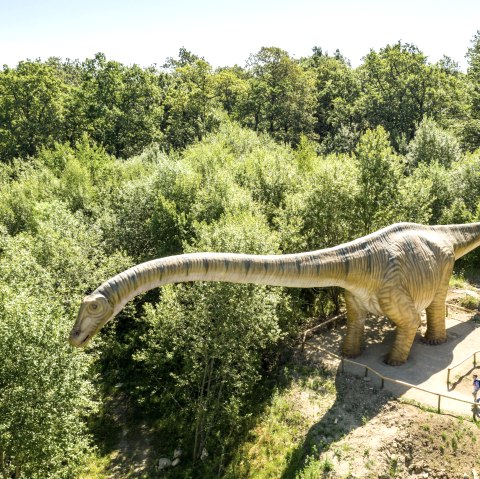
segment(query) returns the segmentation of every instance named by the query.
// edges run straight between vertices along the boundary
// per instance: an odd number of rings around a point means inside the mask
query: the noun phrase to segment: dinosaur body
[[[386,361],[395,366],[406,361],[420,322],[420,312],[427,309],[427,329],[424,340],[432,345],[446,341],[445,314],[445,302],[449,281],[455,260],[480,245],[480,223],[440,226],[427,226],[410,223],[399,223],[348,243],[331,248],[311,252],[287,255],[251,255],[224,253],[195,253],[157,259],[130,268],[107,281],[84,299],[69,341],[73,346],[84,346],[105,323],[112,318],[136,295],[164,284],[191,281],[216,281],[306,288],[311,287],[340,286],[346,290],[347,330],[343,351],[346,356],[354,357],[360,354],[365,319],[368,312],[389,317],[397,326],[396,338]]]

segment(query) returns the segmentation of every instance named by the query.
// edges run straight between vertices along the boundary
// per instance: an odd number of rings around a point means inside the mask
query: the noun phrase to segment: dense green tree
[[[434,195],[434,180],[427,175],[423,165],[408,176],[402,176],[398,181],[398,193],[396,205],[392,205],[393,211],[392,222],[411,222],[423,224],[429,224],[432,216],[432,209],[435,203],[436,199]]]
[[[41,275],[44,280],[48,273],[38,266],[21,247],[33,240],[28,238],[14,246],[8,243],[1,264],[2,272],[0,280],[0,356],[2,364],[0,375],[0,470],[5,478],[56,478],[71,477],[87,451],[89,443],[83,418],[93,406],[91,386],[86,379],[89,359],[72,351],[64,340],[70,326],[63,319],[65,312],[58,300],[52,301],[52,291],[45,282],[35,288],[12,286],[14,278],[8,278],[9,274],[16,273],[15,268],[29,268],[29,274]]]
[[[259,378],[259,368],[263,353],[279,341],[282,335],[278,315],[282,308],[282,289],[250,285],[237,285],[222,283],[197,283],[164,288],[161,302],[154,308],[147,308],[145,320],[152,326],[144,339],[144,346],[135,356],[135,360],[141,364],[149,378],[155,379],[143,385],[145,397],[156,404],[157,410],[169,413],[183,436],[183,440],[194,460],[199,458],[204,448],[216,456],[219,463],[223,460],[221,452],[228,445],[242,425],[242,413],[246,399]],[[190,251],[232,251],[250,253],[276,253],[279,245],[264,219],[246,214],[235,216],[227,215],[214,225],[198,224],[197,241]]]
[[[357,108],[369,127],[381,125],[390,133],[393,145],[398,149],[403,150],[414,134],[416,127],[426,115],[438,121],[447,118],[453,119],[464,115],[463,93],[461,79],[437,65],[428,64],[426,56],[415,46],[399,43],[381,48],[378,53],[372,50],[367,54],[358,70],[361,84],[361,94],[357,103]]]
[[[256,54],[250,56],[246,67],[251,76],[250,81],[250,87],[244,110],[243,123],[257,131],[267,132],[277,140],[294,144],[298,143],[302,133],[310,137],[313,133],[315,101],[315,80],[311,71],[303,69],[299,63],[289,57],[288,53],[278,48],[263,48]]]
[[[7,478],[59,478],[74,477],[75,470],[82,462],[90,446],[84,418],[94,408],[92,384],[88,377],[93,356],[73,351],[66,341],[79,301],[85,291],[92,288],[106,275],[126,266],[124,258],[116,254],[107,259],[103,254],[100,234],[89,226],[82,215],[70,213],[64,203],[52,201],[36,203],[33,217],[34,226],[15,235],[2,235],[0,257],[0,359],[2,366],[0,373],[0,472]]]
[[[468,77],[472,84],[473,89],[472,94],[472,116],[477,119],[480,119],[480,29],[472,39],[471,46],[468,50],[467,57],[469,66],[468,69]]]
[[[287,196],[286,203],[279,216],[278,222],[282,237],[282,249],[287,252],[309,251],[334,246],[349,241],[355,237],[357,223],[354,212],[355,206],[355,200],[358,195],[357,186],[358,173],[353,159],[345,155],[338,156],[331,155],[314,163],[313,168],[304,175],[298,189]]]
[[[360,139],[355,151],[354,160],[358,169],[358,194],[355,200],[355,209],[360,225],[360,232],[363,236],[389,224],[392,217],[392,211],[397,199],[398,192],[399,162],[393,151],[389,138],[383,127],[379,126],[374,130],[368,130]]]
[[[230,117],[237,120],[241,119],[246,112],[243,111],[249,90],[248,75],[242,68],[236,66],[231,68],[222,68],[215,72],[213,80],[213,87],[215,95],[225,111]]]
[[[16,157],[23,158],[34,155],[39,147],[44,146],[50,147],[57,141],[61,141],[65,138],[63,127],[66,97],[68,90],[67,86],[58,75],[57,67],[37,61],[21,61],[15,69],[4,66],[0,74],[0,161],[7,161]]]
[[[161,141],[162,135],[160,128],[163,116],[163,100],[162,79],[154,69],[143,69],[136,65],[127,67],[118,62],[107,60],[105,55],[99,53],[92,59],[88,59],[82,64],[80,84],[73,91],[68,114],[70,125],[70,141],[79,140],[85,131],[110,153],[123,158],[139,153],[151,143]]]
[[[415,133],[415,136],[408,145],[408,151],[407,158],[409,167],[414,168],[421,163],[429,164],[436,162],[444,166],[449,167],[455,162],[460,159],[461,153],[459,142],[452,134],[439,128],[437,124],[432,120],[428,118],[424,118]]]
[[[473,153],[468,153],[463,156],[456,162],[452,166],[450,177],[450,185],[454,195],[457,199],[462,201],[466,208],[471,214],[475,214],[479,206],[480,198],[480,150],[477,150]]]
[[[452,178],[449,169],[436,162],[429,165],[421,164],[415,171],[413,176],[415,180],[428,186],[428,195],[431,211],[429,223],[434,224],[441,224],[441,219],[444,211],[450,207],[454,200],[455,194],[462,194],[453,190]]]
[[[315,132],[326,151],[332,151],[347,152],[352,151],[359,136],[358,132],[360,119],[355,109],[355,104],[360,92],[360,87],[357,74],[339,53],[333,56],[328,55],[318,48],[314,48],[314,52],[312,56],[305,60],[315,75],[316,79],[317,99]]]
[[[469,120],[465,122],[460,133],[464,143],[471,151],[480,147],[480,31],[477,31],[471,42],[471,46],[466,54],[469,65],[467,75],[470,88],[470,116]]]
[[[175,148],[183,148],[197,140],[202,139],[204,135],[218,126],[217,108],[218,104],[214,89],[215,85],[211,66],[208,62],[181,49],[179,61],[171,60],[169,65],[173,68],[169,79],[165,101],[165,120],[164,125],[166,140],[169,146]]]

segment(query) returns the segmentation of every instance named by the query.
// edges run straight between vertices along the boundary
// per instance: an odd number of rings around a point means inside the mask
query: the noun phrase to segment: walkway
[[[390,322],[384,318],[372,318],[366,321],[366,346],[362,355],[355,359],[356,362],[370,367],[384,376],[411,384],[433,392],[447,395],[468,401],[472,401],[471,389],[472,375],[474,371],[480,376],[480,353],[477,357],[477,369],[473,369],[473,358],[452,371],[451,380],[456,381],[452,390],[447,389],[447,369],[462,360],[472,353],[480,349],[480,326],[470,321],[471,315],[452,307],[447,318],[447,329],[448,341],[442,345],[432,346],[422,343],[420,339],[425,327],[425,317],[414,342],[408,361],[402,366],[392,367],[385,364],[382,359],[388,352],[393,341],[394,330]],[[308,341],[306,353],[314,359],[328,360],[319,347],[337,355],[341,352],[340,347],[347,327],[343,325],[326,333],[321,333]],[[411,399],[428,406],[437,408],[438,396],[395,384],[385,380],[385,387],[396,396]],[[460,415],[471,416],[471,406],[463,402],[441,398],[442,413],[448,411]],[[345,363],[345,371],[364,376],[365,368]],[[381,380],[370,373],[371,381],[379,385]]]

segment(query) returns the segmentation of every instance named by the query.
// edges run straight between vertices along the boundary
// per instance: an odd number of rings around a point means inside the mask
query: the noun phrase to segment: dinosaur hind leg
[[[443,343],[447,340],[445,316],[445,303],[448,290],[448,283],[451,273],[451,269],[449,269],[436,293],[432,302],[426,309],[427,319],[427,329],[424,337],[422,341],[428,344],[434,345]]]
[[[365,321],[367,312],[358,302],[350,292],[346,291],[345,293],[345,297],[347,312],[347,331],[342,350],[344,356],[349,357],[356,357],[360,355],[362,346]]]
[[[385,359],[385,362],[390,365],[395,366],[405,363],[409,355],[418,328],[420,324],[420,314],[416,311],[414,303],[409,294],[398,289],[395,294],[383,299],[381,306],[386,315],[396,324],[397,329],[393,345],[388,355]]]

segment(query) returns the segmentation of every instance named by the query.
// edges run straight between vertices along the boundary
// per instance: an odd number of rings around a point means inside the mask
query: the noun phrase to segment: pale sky
[[[83,60],[99,52],[105,53],[108,59],[116,60],[129,65],[135,63],[143,66],[162,65],[167,57],[175,57],[182,46],[210,62],[214,67],[239,65],[243,67],[250,54],[258,52],[262,46],[274,46],[282,48],[296,58],[311,54],[312,47],[317,46],[332,53],[338,48],[355,66],[359,65],[363,56],[372,48],[376,50],[400,40],[418,46],[433,63],[445,54],[459,62],[462,69],[466,68],[465,54],[475,33],[480,29],[480,0],[405,0],[401,1],[377,0],[244,0],[240,1],[218,0],[73,0],[0,0],[0,65],[15,66],[20,60],[40,58],[44,60],[51,56]]]

